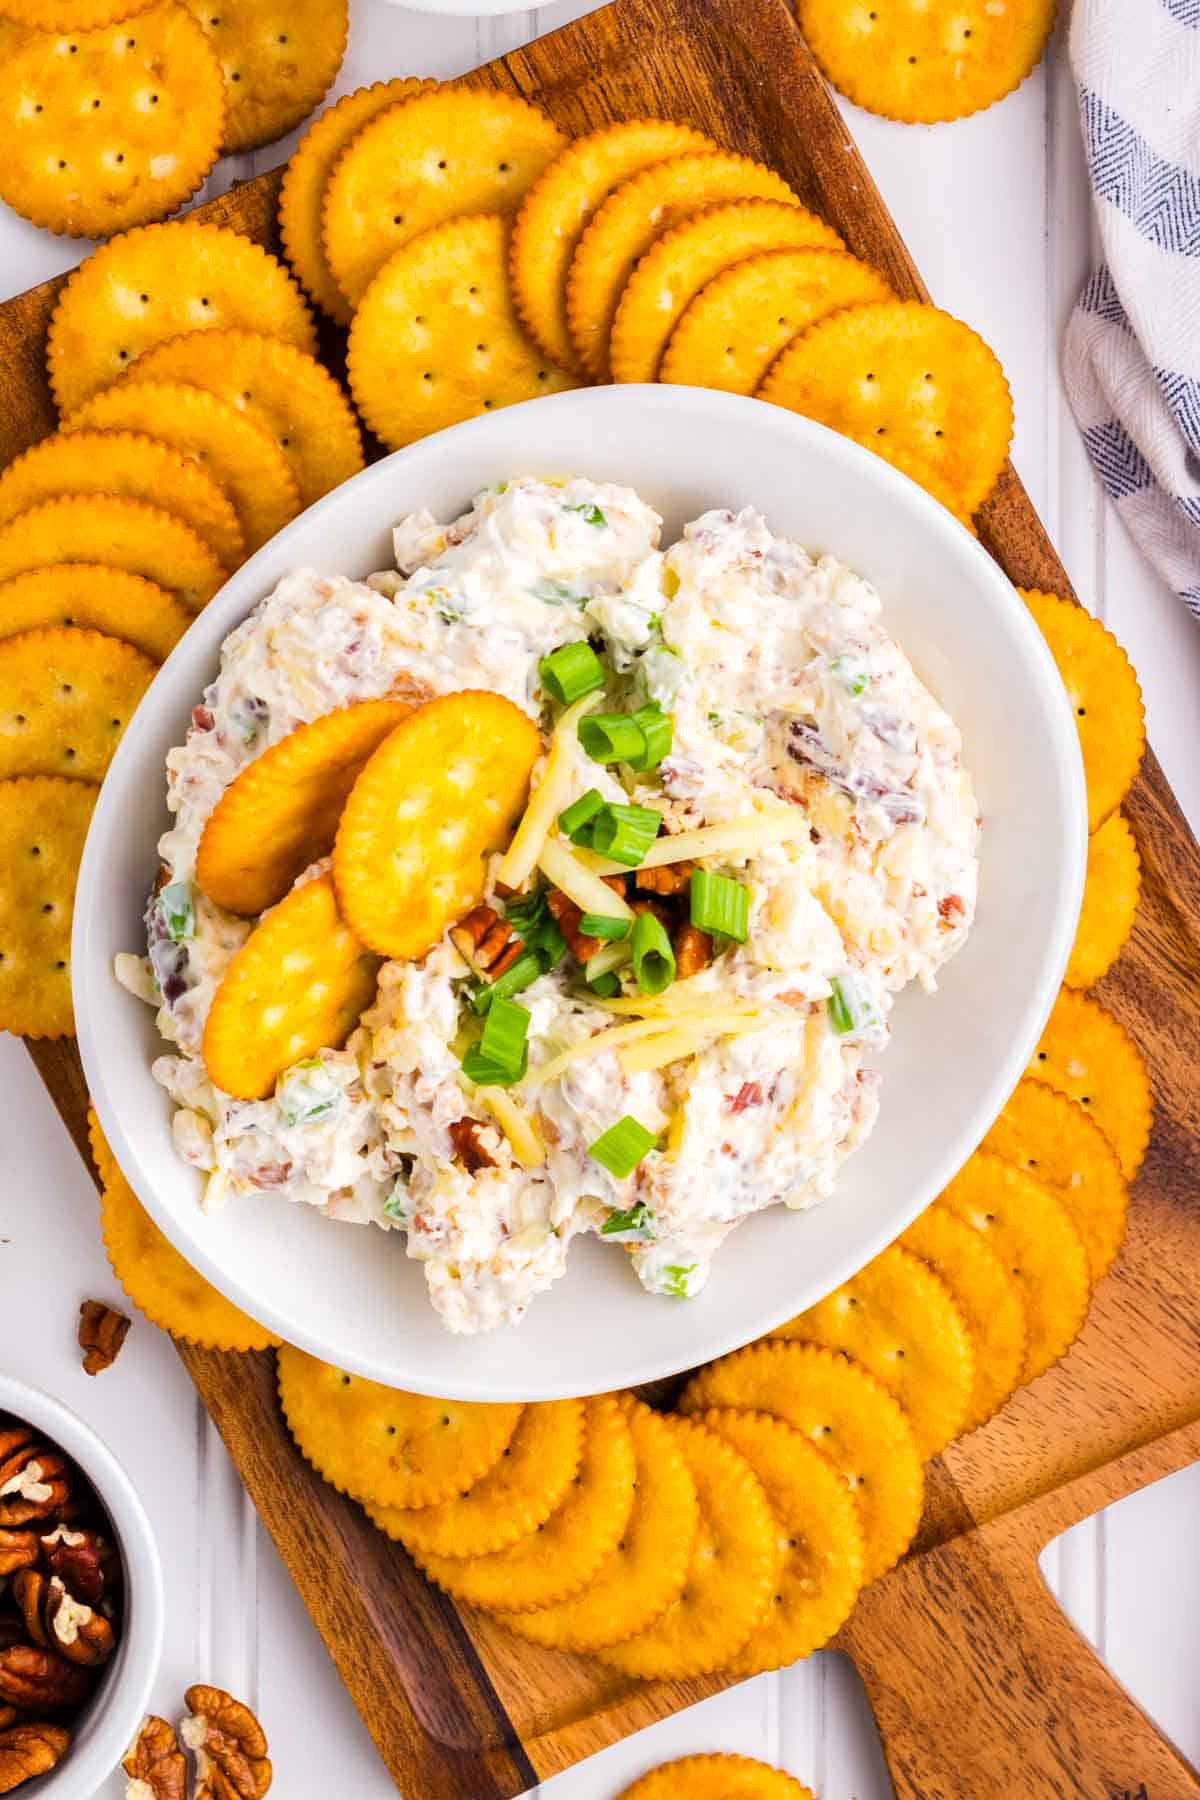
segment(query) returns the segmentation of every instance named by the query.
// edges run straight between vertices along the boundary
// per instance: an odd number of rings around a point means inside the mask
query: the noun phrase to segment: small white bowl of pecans
[[[117,1765],[140,1725],[157,1670],[163,1641],[164,1603],[161,1567],[150,1523],[132,1482],[108,1449],[77,1415],[40,1390],[0,1374],[0,1795],[28,1792],[31,1800],[89,1800]]]

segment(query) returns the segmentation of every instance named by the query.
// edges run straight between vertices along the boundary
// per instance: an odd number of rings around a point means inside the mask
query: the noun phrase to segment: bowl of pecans
[[[48,1395],[0,1373],[0,1795],[27,1791],[41,1800],[91,1797],[115,1767],[141,1722],[160,1657],[164,1625],[163,1574],[148,1518],[131,1481],[108,1449],[79,1417]]]

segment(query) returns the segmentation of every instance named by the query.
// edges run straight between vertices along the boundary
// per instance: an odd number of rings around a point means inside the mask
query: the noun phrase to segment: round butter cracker
[[[71,934],[76,877],[98,787],[57,776],[37,776],[0,781],[0,859],[5,871],[0,886],[0,1029],[32,1038],[59,1037],[73,1032],[70,968]]]

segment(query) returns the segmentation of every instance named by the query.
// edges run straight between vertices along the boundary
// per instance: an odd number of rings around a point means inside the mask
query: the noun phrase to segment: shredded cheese
[[[565,710],[554,729],[551,745],[540,779],[497,872],[497,881],[514,892],[523,888],[538,862],[540,852],[558,815],[568,801],[572,764],[569,746],[581,718],[603,700],[603,693],[591,692]]]
[[[696,987],[691,979],[685,978],[658,995],[632,994],[607,998],[595,997],[592,1003],[601,1009],[614,1014],[668,1020],[691,1012],[702,1013],[728,1003],[726,996],[712,986]]]
[[[561,1052],[530,1072],[526,1079],[525,1086],[540,1086],[556,1079],[576,1062],[650,1038],[665,1036],[662,1019],[642,1018],[601,1031]],[[736,1034],[770,1023],[758,1009],[746,1006],[738,1008],[727,1007],[713,1012],[692,1028],[700,1039]]]
[[[673,835],[661,836],[650,846],[640,866],[644,868],[660,867],[684,860],[700,860],[708,857],[747,854],[774,844],[809,837],[809,819],[802,808],[793,807],[758,814]],[[627,871],[623,865],[593,852],[584,852],[587,866],[599,876]]]
[[[535,1119],[524,1111],[503,1088],[485,1086],[475,1089],[474,1098],[482,1103],[491,1114],[506,1138],[518,1163],[525,1169],[533,1169],[545,1165],[546,1151]]]
[[[583,911],[631,920],[635,915],[624,899],[605,885],[601,878],[582,862],[578,853],[566,840],[557,834],[546,837],[535,861],[552,885],[558,888]]]
[[[659,1068],[667,1064],[693,1055],[706,1034],[701,1027],[683,1025],[667,1031],[662,1031],[640,1043],[631,1045],[619,1053],[619,1061],[624,1074],[631,1075],[646,1070]]]

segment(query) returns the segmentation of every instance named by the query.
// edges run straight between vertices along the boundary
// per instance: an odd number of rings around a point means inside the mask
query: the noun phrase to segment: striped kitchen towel
[[[1130,532],[1161,576],[1200,620],[1200,0],[1075,0],[1069,41],[1101,248],[1101,264],[1084,289],[1066,332],[1064,370],[1068,394],[1096,471]]]

